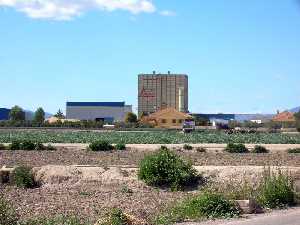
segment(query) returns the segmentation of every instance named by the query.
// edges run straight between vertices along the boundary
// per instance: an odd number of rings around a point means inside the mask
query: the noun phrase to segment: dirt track
[[[56,151],[52,152],[42,151],[44,152],[30,151],[0,151],[0,165],[7,165],[11,166],[15,165],[42,166],[50,164],[53,165],[97,165],[101,166],[122,165],[131,165],[136,166],[145,155],[151,153],[151,150],[133,150],[113,152],[92,152],[84,150],[81,148],[75,147],[77,148],[60,148]],[[211,151],[207,151],[207,153],[201,153],[194,151],[180,151],[176,150],[176,152],[187,160],[190,160],[194,165],[201,166],[207,166],[211,165],[218,166],[224,166],[228,165],[237,166],[249,165],[266,166],[272,165],[291,166],[300,166],[300,154],[275,153],[263,154],[226,154],[221,151],[219,152]]]

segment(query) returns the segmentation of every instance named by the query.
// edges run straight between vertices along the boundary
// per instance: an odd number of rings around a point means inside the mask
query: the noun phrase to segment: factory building
[[[142,115],[148,115],[157,111],[168,108],[173,108],[181,112],[188,112],[188,76],[184,74],[171,74],[169,71],[168,74],[158,74],[157,75],[155,71],[151,74],[142,74],[138,75],[138,111],[139,117]]]
[[[195,113],[191,114],[190,115],[197,119],[204,119],[211,122],[212,123],[221,123],[226,124],[230,121],[234,121],[241,122],[249,121],[257,123],[263,123],[271,121],[274,115],[272,114],[221,114],[223,113],[215,114],[193,114]]]
[[[9,120],[9,115],[11,110],[6,108],[0,108],[0,120]]]
[[[106,123],[110,123],[118,121],[124,121],[125,117],[125,116],[128,112],[132,112],[132,106],[130,105],[125,105],[125,102],[67,102],[66,105],[66,119],[85,120],[102,121]]]

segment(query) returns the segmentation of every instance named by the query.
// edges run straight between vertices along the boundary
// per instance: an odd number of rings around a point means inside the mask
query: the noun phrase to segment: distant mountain
[[[298,107],[288,110],[293,113],[296,113],[300,111],[300,107]]]

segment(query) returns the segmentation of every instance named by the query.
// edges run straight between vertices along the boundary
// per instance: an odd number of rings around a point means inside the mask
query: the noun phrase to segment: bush
[[[176,206],[167,212],[166,215],[161,216],[156,219],[156,224],[173,224],[173,223],[193,220],[197,220],[205,218],[209,219],[216,218],[231,218],[239,216],[240,212],[237,206],[232,202],[226,199],[223,195],[209,192],[204,192],[204,193],[186,200]]]
[[[101,225],[127,225],[132,224],[127,217],[122,211],[121,209],[113,208],[110,214],[106,220],[106,221],[98,223]]]
[[[280,208],[293,205],[295,202],[296,194],[295,196],[293,180],[291,178],[288,174],[284,174],[283,172],[279,170],[277,174],[273,173],[269,170],[265,171],[264,180],[260,186],[259,188],[259,192],[258,201],[262,206],[270,208]]]
[[[164,147],[162,147],[159,151],[151,155],[146,156],[140,163],[138,175],[139,179],[143,180],[146,184],[156,186],[164,186],[171,187],[172,190],[176,190],[181,189],[186,186],[196,185],[198,182],[200,177],[192,166],[192,165],[184,161],[177,155]]]
[[[5,145],[4,144],[0,144],[0,150],[6,150],[7,149]]]
[[[226,181],[214,181],[209,184],[209,186],[206,186],[206,190],[207,190],[213,193],[219,193],[221,194],[228,199],[235,200],[256,199],[257,195],[256,188],[257,188],[253,181],[249,180],[246,177],[243,181],[237,182],[236,183],[236,179],[233,178]]]
[[[115,149],[118,150],[126,150],[126,144],[122,143],[118,143],[117,145],[116,143]]]
[[[193,150],[193,147],[191,145],[185,144],[183,147],[184,150]]]
[[[34,177],[31,171],[31,168],[23,166],[18,166],[20,167],[15,168],[11,175],[11,182],[14,186],[15,185],[20,188],[32,188],[36,187],[36,184],[34,180]]]
[[[30,149],[32,150],[36,150],[39,151],[46,150],[46,148],[42,143],[38,142],[39,143],[34,143],[34,149]]]
[[[13,140],[15,141],[11,141],[13,142],[9,145],[9,150],[20,150],[22,146],[22,145],[21,141]]]
[[[205,153],[207,151],[206,148],[202,147],[198,147],[197,149],[196,147],[196,151],[200,153]]]
[[[226,152],[233,153],[248,153],[249,151],[244,144],[239,144],[229,143],[225,149]]]
[[[18,223],[18,219],[19,219],[15,211],[11,205],[6,201],[4,199],[1,195],[0,198],[0,225],[17,225]]]
[[[34,150],[36,149],[36,145],[33,141],[27,140],[22,142],[20,147],[22,147],[19,149],[23,150],[27,150],[29,151]]]
[[[8,149],[11,150],[24,150],[28,151],[39,150],[37,151],[47,150],[51,151],[56,150],[56,148],[50,145],[46,146],[39,142],[34,142],[30,140],[21,141],[15,140],[9,145]]]
[[[291,154],[300,154],[300,148],[296,148],[292,149],[288,149],[287,152]]]
[[[94,142],[89,145],[89,149],[92,151],[110,151],[114,149],[114,148],[109,142],[105,141],[96,141]]]
[[[256,145],[253,150],[252,153],[267,153],[270,151],[268,149],[263,146],[257,145]]]
[[[56,147],[55,147],[50,144],[48,144],[45,148],[45,150],[50,151],[56,151],[57,150]]]

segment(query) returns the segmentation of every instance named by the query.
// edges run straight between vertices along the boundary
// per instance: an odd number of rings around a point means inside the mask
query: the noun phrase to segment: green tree
[[[208,126],[210,122],[209,119],[208,119],[204,117],[198,117],[194,116],[194,118],[196,126]]]
[[[39,107],[36,111],[34,117],[34,121],[39,123],[43,123],[45,119],[45,113],[43,109],[44,108]]]
[[[299,132],[300,132],[300,110],[299,112],[294,114],[294,116],[296,120],[296,127]]]
[[[125,117],[125,122],[128,123],[136,123],[137,121],[137,115],[131,112],[128,112]]]
[[[24,121],[25,119],[25,113],[22,108],[18,106],[14,106],[11,110],[9,115],[10,119],[10,120],[15,121]]]
[[[60,108],[58,111],[54,116],[58,118],[59,119],[64,119],[65,117],[62,111],[61,110]]]

